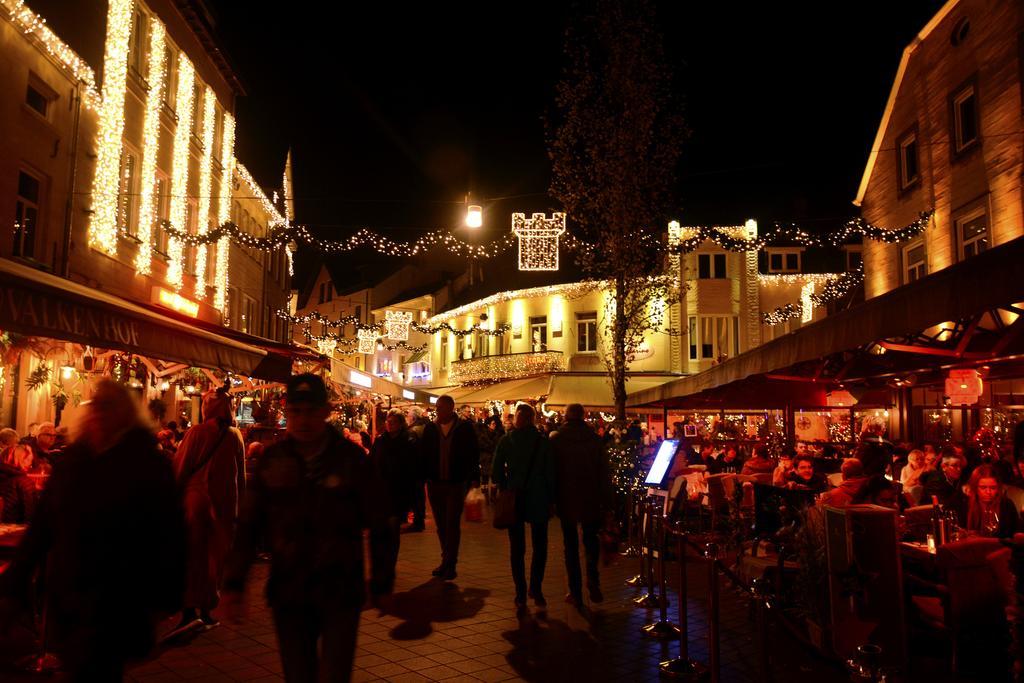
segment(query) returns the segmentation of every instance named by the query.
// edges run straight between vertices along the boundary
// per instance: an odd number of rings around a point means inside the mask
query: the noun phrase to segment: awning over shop
[[[425,360],[429,360],[429,350],[425,348],[418,351],[411,356],[405,361],[405,366],[413,363],[422,362]]]
[[[509,380],[476,388],[476,390],[455,399],[458,405],[482,405],[489,401],[504,401],[535,400],[547,395],[550,382],[550,375],[543,375],[537,377]]]
[[[1024,278],[1015,276],[1024,260],[1024,236],[994,248],[907,285],[898,288],[753,349],[704,372],[630,395],[628,406],[684,406],[712,393],[720,394],[741,381],[749,391],[765,391],[763,380],[786,379],[783,375],[800,365],[818,363],[815,373],[792,378],[805,383],[821,382],[819,387],[851,377],[877,375],[884,369],[896,373],[928,358],[933,366],[972,358],[983,359],[1008,351],[1008,345],[1024,327],[1024,311],[1014,305],[1024,301]],[[947,322],[956,323],[946,339],[926,338],[922,332]],[[894,353],[871,356],[863,351],[874,345]],[[760,377],[758,387],[743,380]],[[830,368],[824,359],[837,360]],[[915,353],[912,364],[905,359]],[[849,351],[847,358],[835,357]]]
[[[407,388],[389,380],[359,370],[336,359],[331,359],[331,378],[335,383],[351,387],[357,390],[368,391],[379,395],[391,397],[395,401],[411,401],[428,404],[433,394],[420,390]]]
[[[269,354],[265,349],[220,335],[155,312],[116,296],[4,259],[0,259],[0,328],[22,334],[45,337],[123,351],[194,366],[231,372],[236,374],[278,381],[286,380],[291,371],[291,359],[281,354]]]
[[[576,374],[560,373],[552,375],[546,405],[550,407],[560,407],[574,403],[578,403],[589,409],[614,408],[614,400],[610,378],[604,374]],[[654,376],[639,375],[628,378],[626,385],[627,395],[661,385],[673,379],[673,376]]]

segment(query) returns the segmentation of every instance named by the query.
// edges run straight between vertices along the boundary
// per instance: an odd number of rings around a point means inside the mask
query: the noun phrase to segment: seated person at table
[[[863,465],[865,476],[883,475],[890,470],[892,459],[892,448],[876,440],[865,438],[858,447],[856,455]]]
[[[16,443],[5,449],[0,457],[0,499],[2,499],[2,510],[0,510],[0,523],[27,523],[33,514],[36,498],[36,491],[34,483],[27,473],[33,462],[32,450],[28,445]],[[15,430],[4,429],[0,434],[1,441],[5,432],[9,433]]]
[[[687,457],[689,464],[694,465],[703,465],[707,467],[714,459],[714,444],[709,442],[703,442],[696,450],[692,449]]]
[[[743,461],[738,455],[738,450],[735,445],[729,444],[725,449],[721,455],[708,463],[708,470],[710,474],[731,473],[739,473],[742,469]]]
[[[958,508],[958,516],[961,526],[969,531],[983,536],[1003,538],[1012,538],[1015,532],[1021,527],[1019,514],[1014,504],[1005,495],[1005,487],[998,478],[996,469],[987,463],[979,466],[973,471],[968,484],[968,495],[961,498]]]
[[[773,473],[773,486],[785,487],[789,476],[793,472],[795,452],[792,448],[788,447],[781,452],[778,464]]]
[[[767,447],[761,443],[754,447],[752,458],[744,462],[741,472],[742,475],[748,475],[772,473],[775,468],[775,464],[769,455]]]
[[[870,504],[899,510],[899,494],[895,485],[883,475],[877,475],[868,479],[856,496],[852,499],[851,504]]]
[[[793,470],[787,478],[787,488],[818,492],[826,490],[828,485],[827,480],[823,474],[815,472],[813,459],[809,454],[793,458]]]
[[[907,463],[902,469],[900,473],[899,479],[905,490],[920,484],[920,478],[926,471],[923,451],[915,449],[909,452],[907,459]]]
[[[867,482],[868,478],[864,476],[862,463],[857,458],[849,458],[844,460],[841,466],[842,481],[839,486],[823,494],[819,502],[834,507],[841,508],[850,505]]]
[[[946,445],[940,452],[940,469],[921,475],[920,482],[923,489],[920,500],[922,504],[929,504],[935,497],[941,505],[951,505],[955,507],[963,496],[962,488],[964,483],[962,473],[966,463],[964,457],[951,446]]]

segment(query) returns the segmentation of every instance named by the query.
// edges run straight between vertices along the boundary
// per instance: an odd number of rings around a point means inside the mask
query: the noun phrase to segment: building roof
[[[858,208],[862,204],[875,163],[881,150],[897,97],[901,87],[911,57],[918,47],[958,4],[960,0],[948,0],[904,50],[882,117],[880,124],[870,151],[866,167],[859,186],[857,195],[853,202]]]

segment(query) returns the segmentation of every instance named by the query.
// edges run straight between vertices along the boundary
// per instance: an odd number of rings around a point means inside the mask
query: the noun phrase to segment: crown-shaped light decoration
[[[512,232],[517,236],[519,243],[519,271],[557,271],[559,267],[559,238],[566,230],[565,224],[566,216],[565,212],[554,212],[550,219],[544,213],[534,213],[529,220],[524,213],[513,213],[512,218]]]
[[[337,340],[330,338],[325,338],[317,341],[317,346],[320,353],[321,354],[328,357],[332,357],[337,346]]]
[[[358,352],[365,354],[373,354],[376,349],[376,343],[378,338],[378,334],[376,329],[357,329],[358,347]]]

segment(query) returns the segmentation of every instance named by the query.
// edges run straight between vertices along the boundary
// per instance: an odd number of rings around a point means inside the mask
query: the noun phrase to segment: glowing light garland
[[[559,294],[568,299],[574,299],[592,292],[608,284],[604,281],[594,280],[531,288],[501,292],[453,309],[439,313],[428,319],[420,326],[414,323],[412,328],[423,332],[422,326],[433,325],[495,305],[519,299],[539,298]],[[447,328],[457,335],[458,331]]]
[[[192,108],[194,89],[194,67],[185,54],[181,51],[178,62],[178,84],[176,96],[178,119],[174,137],[172,157],[172,173],[170,214],[169,221],[171,225],[186,227],[188,182],[189,170],[189,150],[192,122]],[[179,291],[183,284],[183,242],[172,233],[169,240],[168,253],[169,261],[167,275],[168,283]]]
[[[269,217],[268,221],[269,225],[276,226],[287,226],[288,222],[282,215],[253,178],[247,168],[236,160],[235,171],[243,183],[248,186],[250,195],[256,198],[260,203],[263,209]],[[221,221],[222,224],[227,221]]]
[[[566,370],[568,360],[565,354],[557,352],[540,352],[491,356],[453,361],[448,372],[448,382],[460,384],[473,384],[522,377]]]
[[[277,316],[293,324],[306,325],[311,322],[317,322],[327,327],[342,328],[348,325],[355,325],[357,329],[372,330],[378,333],[382,331],[384,327],[383,323],[377,323],[370,325],[363,325],[359,317],[353,316],[348,316],[336,319],[330,319],[315,311],[299,316],[290,315],[286,309],[278,309]]]
[[[565,233],[566,213],[555,211],[550,219],[544,213],[534,213],[529,220],[524,213],[512,213],[512,231],[519,240],[518,261],[519,271],[557,271],[559,267],[559,237]]]
[[[500,336],[507,333],[511,330],[511,325],[507,323],[499,325],[492,329],[477,324],[467,329],[456,329],[446,322],[436,326],[422,325],[413,323],[412,328],[419,332],[432,335],[438,332],[446,331],[458,337],[465,337],[472,334],[477,333],[488,336]]]
[[[0,5],[8,14],[13,25],[45,52],[55,59],[71,78],[85,84],[83,100],[87,107],[98,112],[101,106],[101,97],[96,88],[95,74],[92,68],[73,50],[56,35],[46,24],[45,19],[26,7],[23,0],[0,0]]]
[[[412,312],[406,311],[392,311],[388,310],[385,313],[386,338],[396,341],[407,341],[409,338],[409,328],[413,318]]]
[[[324,253],[337,253],[351,251],[360,247],[368,246],[383,254],[391,256],[416,256],[440,245],[448,252],[454,255],[476,258],[492,258],[501,254],[511,247],[515,239],[513,235],[509,234],[487,245],[475,245],[455,237],[452,233],[444,231],[430,232],[411,242],[399,242],[368,229],[362,229],[351,236],[339,241],[322,240],[313,236],[305,226],[294,226],[296,240],[307,244]]]
[[[205,234],[208,230],[211,217],[212,161],[215,118],[215,97],[212,89],[207,85],[203,92],[202,107],[203,105],[202,154],[200,161],[197,230],[198,235]],[[196,246],[195,279],[195,296],[201,300],[206,298],[206,281],[207,247],[204,243]]]
[[[159,149],[160,115],[166,84],[165,30],[162,23],[154,17],[150,22],[149,61],[147,75],[147,82],[150,88],[146,98],[143,128],[143,144],[140,173],[141,181],[138,236],[139,246],[135,261],[135,269],[138,274],[149,275],[151,271],[154,227],[157,201],[156,190],[157,181],[156,172]]]
[[[783,285],[793,285],[797,284],[802,285],[808,282],[813,282],[817,285],[823,285],[842,276],[838,273],[788,273],[786,274],[758,274],[757,278],[759,286],[768,287]]]
[[[801,301],[797,303],[789,303],[773,310],[762,314],[762,323],[771,326],[782,324],[793,318],[800,317],[804,318],[804,322],[808,322],[808,311],[845,296],[864,280],[863,266],[827,281],[820,292],[814,293],[808,292],[806,296],[801,291]]]
[[[218,226],[229,221],[231,212],[231,193],[235,167],[234,149],[235,137],[235,118],[227,111],[223,114],[221,161],[222,170],[217,219]],[[216,242],[216,274],[213,307],[222,313],[222,320],[226,326],[229,322],[228,318],[229,266],[230,242],[227,238],[222,238]]]
[[[116,255],[118,238],[117,213],[121,150],[124,125],[124,113],[128,63],[128,48],[133,10],[133,0],[110,0],[108,4],[107,29],[103,69],[102,103],[99,116],[96,169],[93,186],[93,211],[89,228],[89,245],[109,255]]]

